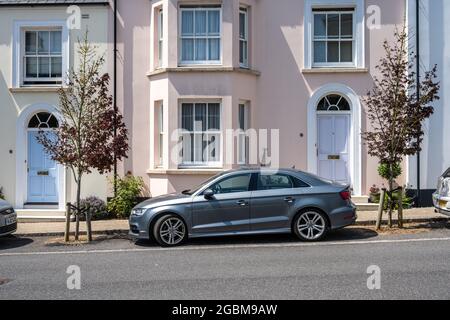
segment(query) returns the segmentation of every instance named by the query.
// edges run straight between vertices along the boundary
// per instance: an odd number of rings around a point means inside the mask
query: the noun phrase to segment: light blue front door
[[[58,170],[57,163],[50,158],[46,153],[42,145],[36,139],[39,133],[36,131],[28,131],[28,194],[27,203],[58,203]],[[49,132],[46,134],[53,134]]]

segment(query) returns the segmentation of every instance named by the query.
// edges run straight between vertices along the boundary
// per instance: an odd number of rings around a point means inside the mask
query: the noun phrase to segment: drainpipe
[[[417,81],[416,85],[416,89],[417,101],[419,101],[420,97],[420,87],[419,89],[420,81],[420,37],[420,0],[416,0],[416,57],[416,81]],[[419,209],[421,206],[421,154],[419,151],[417,154],[417,200],[416,205]]]
[[[118,0],[114,0],[114,11],[113,34],[114,40],[113,47],[113,52],[114,50],[113,57],[113,98],[114,116],[114,120],[118,119],[117,118],[117,114],[118,110],[117,105],[117,4]],[[117,195],[117,178],[118,168],[117,161],[117,157],[114,153],[114,196],[115,198]],[[117,135],[117,129],[114,125],[114,137],[118,136]]]

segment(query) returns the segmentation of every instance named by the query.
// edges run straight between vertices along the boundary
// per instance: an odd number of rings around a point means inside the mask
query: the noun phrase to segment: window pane
[[[244,104],[240,104],[239,107],[239,129],[244,130],[246,130],[245,111],[246,111],[245,108],[246,108]]]
[[[51,34],[47,31],[39,31],[38,34],[38,53],[41,54],[48,54],[50,51],[50,40],[49,35]]]
[[[244,13],[240,13],[240,27],[239,34],[241,39],[246,39],[247,37],[246,31],[247,33],[246,26],[246,14]]]
[[[213,11],[209,11],[208,14],[208,33],[211,35],[219,35],[220,33],[220,12],[219,10],[215,10]]]
[[[206,160],[209,162],[219,162],[220,160],[220,135],[218,134],[213,134],[215,135],[208,134],[207,137],[206,144],[206,148],[204,152],[206,156]]]
[[[196,104],[195,107],[195,117],[194,130],[197,131],[206,131],[206,121],[207,109],[207,105],[205,104]]]
[[[182,35],[193,35],[194,31],[194,12],[192,11],[184,11],[183,9],[182,14]]]
[[[265,190],[284,189],[288,189],[293,188],[293,185],[291,180],[288,176],[282,175],[260,175],[259,179],[258,180],[258,190]]]
[[[193,162],[194,161],[193,152],[193,134],[183,134],[182,137],[182,161],[185,163]]]
[[[189,131],[193,131],[193,104],[183,104],[182,107],[182,129],[185,130]]]
[[[25,45],[26,49],[25,50],[27,55],[30,54],[36,54],[36,50],[37,40],[36,38],[37,36],[36,32],[33,32],[29,31],[25,33]]]
[[[316,37],[325,38],[326,36],[326,14],[315,14],[314,17],[314,36]]]
[[[37,58],[32,58],[28,57],[30,58],[26,58],[26,77],[30,78],[34,78],[37,77]]]
[[[341,17],[341,37],[344,38],[352,38],[353,34],[353,15],[351,14],[342,14]]]
[[[338,38],[339,36],[339,14],[328,14],[327,17],[328,24],[327,29],[327,34],[328,38]]]
[[[326,62],[326,42],[320,41],[321,42],[317,41],[318,42],[314,42],[314,62],[318,63],[322,63]]]
[[[353,43],[350,41],[344,41],[340,43],[341,49],[341,62],[352,62],[353,60]]]
[[[51,39],[50,43],[51,47],[51,53],[54,54],[61,54],[62,52],[62,35],[61,31],[53,31],[50,33]]]
[[[216,103],[214,103],[208,105],[208,130],[220,130],[220,104]]]
[[[193,61],[194,59],[194,40],[190,39],[183,39],[182,42],[182,60],[185,61]]]
[[[249,191],[249,187],[251,176],[251,174],[245,174],[247,175],[234,176],[236,177],[227,178],[224,180],[218,183],[211,188],[214,192],[216,194],[223,194],[232,193],[245,192]]]
[[[50,58],[46,58],[40,57],[39,60],[39,77],[46,78],[50,77]]]
[[[207,55],[206,57],[207,52],[206,50],[207,40],[205,39],[196,39],[195,42],[195,60],[198,61],[202,61],[207,60]]]
[[[195,14],[195,35],[206,35],[207,26],[206,22],[207,23],[206,17],[207,13],[206,11],[196,11]]]
[[[62,58],[58,57],[59,58],[53,57],[55,58],[51,58],[51,77],[55,77],[57,78],[62,77]]]
[[[334,41],[332,42],[328,42],[327,62],[339,62],[339,42]]]
[[[206,141],[204,141],[204,134],[200,133],[198,134],[194,134],[194,144],[193,157],[194,155],[193,161],[196,162],[204,162],[206,161],[204,157],[204,150],[206,146]]]
[[[211,39],[208,41],[209,45],[209,60],[213,60],[216,61],[220,60],[220,39]]]

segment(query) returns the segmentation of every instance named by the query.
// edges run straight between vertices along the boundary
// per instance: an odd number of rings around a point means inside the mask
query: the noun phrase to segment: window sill
[[[150,78],[154,76],[163,74],[167,73],[171,73],[180,72],[178,73],[187,72],[195,72],[214,73],[229,72],[233,72],[247,74],[256,76],[260,76],[262,74],[256,70],[240,68],[214,66],[210,67],[202,66],[197,67],[187,67],[165,68],[161,68],[147,73],[147,76]]]
[[[158,175],[215,175],[223,172],[227,170],[216,168],[194,168],[192,169],[168,169],[170,170],[160,169],[149,170],[148,169],[147,174]]]
[[[370,71],[366,68],[341,68],[337,67],[331,68],[333,67],[321,68],[317,67],[317,68],[306,69],[302,69],[302,73],[305,74],[324,74],[347,73],[367,73]]]
[[[46,93],[48,92],[53,93],[57,93],[61,88],[61,86],[32,86],[26,87],[9,88],[10,93]]]

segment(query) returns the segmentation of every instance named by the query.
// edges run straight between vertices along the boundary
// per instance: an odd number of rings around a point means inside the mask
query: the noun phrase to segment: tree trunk
[[[403,228],[403,192],[403,187],[400,187],[399,190],[398,208],[398,226],[399,228]]]
[[[384,207],[385,201],[386,189],[382,189],[381,192],[380,201],[379,205],[377,221],[376,226],[376,230],[380,230],[381,226],[383,211],[384,213]]]
[[[389,174],[389,180],[388,203],[388,224],[389,228],[392,228],[393,224],[392,222],[393,206],[394,205],[393,198],[393,183],[394,181],[392,177],[393,173],[393,166],[391,163],[389,166],[390,173]]]
[[[65,242],[69,242],[70,226],[71,212],[71,208],[70,204],[67,204],[66,213],[65,236]]]
[[[79,234],[80,216],[81,210],[80,206],[81,200],[81,175],[82,174],[78,173],[77,186],[76,206],[77,210],[76,211],[76,223],[75,240],[78,241],[79,239]]]
[[[91,211],[90,206],[86,212],[86,218],[87,236],[87,241],[90,242],[92,241],[92,237],[91,222]]]

